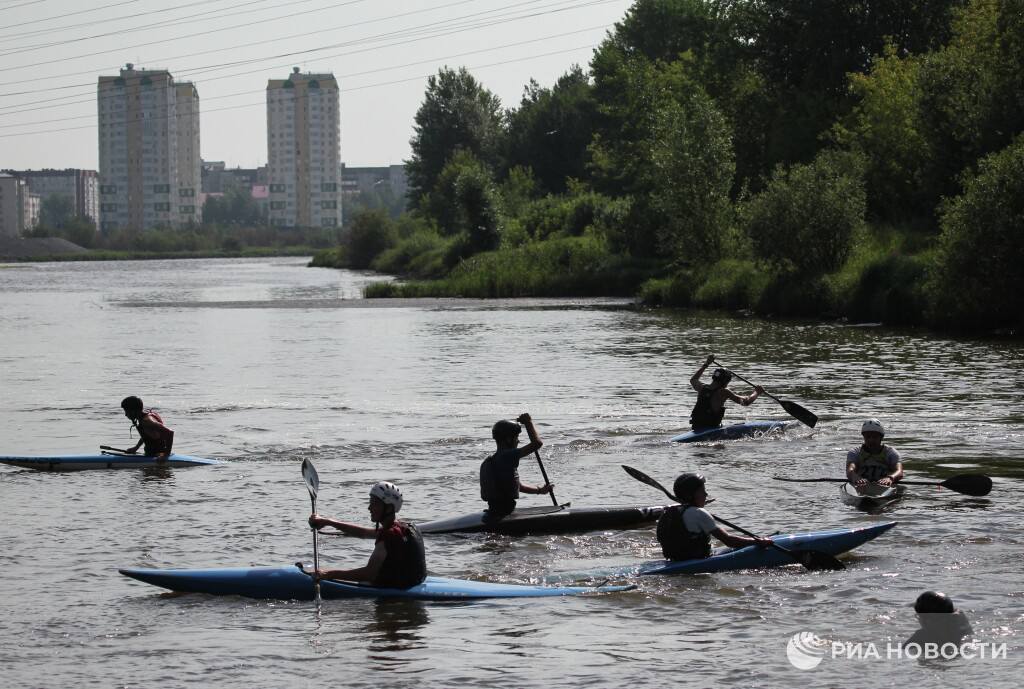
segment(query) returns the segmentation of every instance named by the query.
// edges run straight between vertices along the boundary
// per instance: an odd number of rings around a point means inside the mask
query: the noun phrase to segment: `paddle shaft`
[[[538,463],[545,485],[551,484],[550,483],[538,450],[533,450]],[[551,498],[552,502],[555,507],[558,507],[559,505],[552,488],[549,494]]]
[[[893,484],[932,486],[948,489],[958,493],[976,496],[985,496],[991,491],[992,485],[991,479],[983,474],[959,474],[939,482],[929,481],[901,480]],[[822,482],[847,483],[849,479],[827,478],[797,479],[782,477],[773,477],[774,480],[789,482]]]
[[[752,387],[756,387],[755,385],[740,375],[730,368],[729,371],[733,376],[746,383]],[[764,395],[770,398],[780,404],[782,404],[781,400],[764,390]],[[728,368],[725,364],[721,362],[716,359],[715,362],[724,366]]]
[[[311,501],[311,510],[312,514],[316,514],[316,501],[319,484],[319,479],[314,467],[308,459],[304,459],[302,467],[302,474],[307,486]],[[314,573],[313,578],[315,599],[318,606],[321,604],[321,592],[319,579],[318,530],[311,526],[313,533],[314,567]]]

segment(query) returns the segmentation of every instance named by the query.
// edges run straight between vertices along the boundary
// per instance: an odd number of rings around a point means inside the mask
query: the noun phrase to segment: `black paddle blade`
[[[814,428],[818,420],[817,416],[802,406],[794,402],[786,400],[779,400],[780,405],[792,416],[809,427]]]
[[[635,479],[660,490],[673,500],[679,503],[679,499],[658,482],[639,470],[626,465],[621,465],[624,470],[632,477]]]
[[[790,551],[801,564],[810,571],[820,571],[825,570],[834,571],[843,570],[847,567],[835,557],[824,552],[811,550],[800,550],[798,551]]]
[[[989,494],[992,489],[992,480],[988,476],[980,474],[965,474],[954,476],[938,484],[941,486],[959,493],[971,496],[984,496]]]

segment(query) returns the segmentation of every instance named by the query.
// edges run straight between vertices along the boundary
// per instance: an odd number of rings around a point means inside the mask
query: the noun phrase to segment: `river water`
[[[0,454],[73,454],[135,443],[118,401],[136,393],[176,430],[176,451],[227,460],[224,466],[146,472],[139,470],[46,473],[0,466],[0,675],[9,687],[577,687],[667,686],[1018,687],[1024,663],[1024,537],[1021,530],[1024,428],[1024,350],[1017,342],[953,339],[915,331],[746,319],[717,313],[641,310],[621,300],[363,301],[359,289],[375,276],[306,267],[301,258],[0,265]],[[624,474],[619,464],[632,465],[667,484],[682,470],[704,471],[717,514],[760,533],[854,526],[897,519],[898,527],[847,556],[845,572],[808,573],[800,568],[630,580],[639,590],[606,596],[461,604],[355,601],[277,602],[171,594],[118,575],[117,568],[277,565],[312,559],[308,496],[298,466],[309,457],[320,471],[320,511],[367,525],[366,493],[373,481],[392,480],[404,488],[407,519],[431,519],[478,510],[478,464],[492,450],[491,424],[529,410],[545,442],[542,454],[560,500],[577,505],[662,504],[660,493]],[[538,537],[440,536],[427,538],[428,564],[433,574],[502,582],[565,582],[659,556],[652,527],[629,531]],[[666,440],[684,428],[692,398],[687,380],[709,351],[782,398],[797,401],[822,419],[814,431],[799,425],[774,438],[679,446]],[[787,484],[770,476],[838,477],[864,417],[880,416],[906,463],[908,478],[937,481],[957,473],[984,472],[996,480],[991,496],[974,498],[918,486],[883,514],[868,514],[840,504],[836,483]],[[917,629],[911,603],[925,589],[944,590],[970,618],[977,639],[1006,656],[925,662],[888,657],[888,648]],[[788,659],[787,644],[799,632],[861,648],[860,659],[829,651],[815,669],[800,670]],[[321,537],[321,560],[332,567],[360,566],[373,546],[365,540]],[[748,408],[730,407],[728,420],[787,418],[780,406],[765,398]],[[539,483],[537,464],[523,460],[523,481]],[[524,496],[521,505],[543,505],[547,496]]]

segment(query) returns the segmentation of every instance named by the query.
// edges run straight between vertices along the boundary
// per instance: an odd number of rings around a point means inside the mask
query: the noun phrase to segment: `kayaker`
[[[425,551],[421,534],[415,526],[398,520],[396,515],[404,502],[400,489],[390,482],[380,481],[370,489],[369,512],[376,528],[369,528],[312,514],[309,518],[309,525],[318,530],[326,526],[332,527],[347,535],[375,539],[375,546],[366,565],[358,568],[350,569],[317,570],[316,575],[322,579],[334,579],[367,583],[380,588],[408,588],[422,583],[426,577]]]
[[[712,515],[704,507],[707,501],[705,477],[697,473],[683,473],[673,483],[673,492],[681,504],[666,508],[658,522],[656,533],[665,558],[671,560],[703,559],[711,556],[711,535],[727,546],[737,548],[753,545],[766,548],[772,544],[769,538],[753,538],[732,534],[719,526]]]
[[[128,396],[122,400],[121,405],[126,417],[130,419],[133,427],[139,432],[139,442],[133,447],[124,451],[129,454],[135,454],[139,448],[144,446],[144,454],[159,459],[165,459],[171,454],[174,435],[173,430],[165,426],[161,416],[151,409],[145,409],[142,400],[136,396]]]
[[[541,448],[543,444],[539,437],[529,414],[524,412],[517,419],[518,423],[503,419],[495,423],[492,429],[492,436],[497,446],[496,453],[485,459],[480,468],[480,479],[481,499],[488,503],[485,519],[491,521],[500,519],[510,514],[515,508],[520,492],[531,494],[546,494],[553,490],[554,485],[550,483],[540,486],[530,486],[521,482],[518,471],[520,460]],[[525,426],[530,442],[522,447],[518,447],[518,442],[523,426]]]
[[[927,591],[919,595],[914,606],[921,627],[905,642],[904,646],[915,644],[923,648],[927,644],[933,644],[940,647],[945,643],[960,644],[974,632],[964,612],[955,608],[951,599],[941,592]]]
[[[706,369],[715,361],[713,355],[709,355],[704,363],[690,379],[691,386],[697,393],[697,400],[690,417],[690,423],[693,430],[698,431],[720,427],[725,413],[725,401],[730,400],[743,406],[750,406],[765,390],[760,386],[754,386],[752,393],[746,396],[739,396],[727,387],[733,375],[726,368],[716,368],[712,375],[711,384],[703,384],[700,379]]]
[[[860,488],[872,483],[882,486],[892,486],[903,478],[904,474],[900,455],[893,447],[883,444],[885,430],[881,422],[876,417],[862,423],[863,444],[859,447],[852,449],[848,452],[846,472],[849,483],[856,487]]]

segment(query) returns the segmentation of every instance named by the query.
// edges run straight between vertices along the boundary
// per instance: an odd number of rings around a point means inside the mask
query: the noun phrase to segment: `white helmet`
[[[868,432],[876,432],[884,436],[885,432],[883,425],[877,418],[871,418],[864,422],[861,429],[862,434]]]
[[[378,499],[387,505],[391,505],[396,513],[401,509],[403,502],[402,494],[399,488],[392,483],[385,481],[380,481],[373,486],[370,491],[370,496]]]

